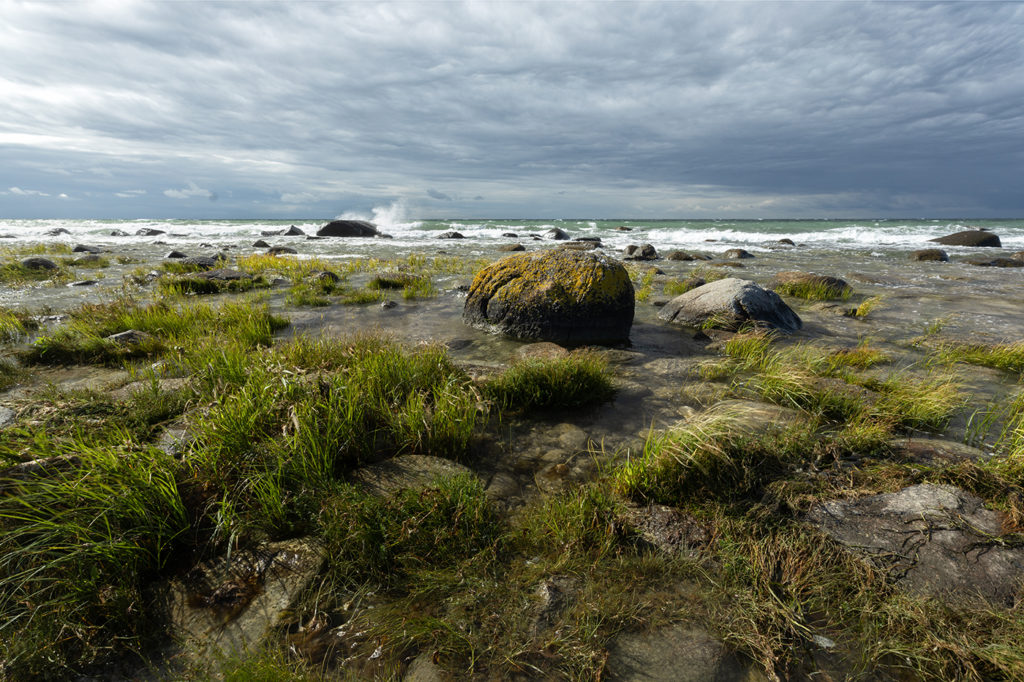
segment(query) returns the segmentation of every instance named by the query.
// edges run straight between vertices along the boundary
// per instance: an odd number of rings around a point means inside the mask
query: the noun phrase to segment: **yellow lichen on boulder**
[[[599,254],[559,249],[507,257],[485,268],[477,274],[471,286],[464,310],[463,320],[474,327],[519,338],[551,341],[565,345],[624,343],[628,341],[634,310],[634,289],[627,272],[619,261]]]

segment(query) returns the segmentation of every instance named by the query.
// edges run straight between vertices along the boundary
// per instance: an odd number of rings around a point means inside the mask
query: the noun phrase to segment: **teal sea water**
[[[377,239],[375,247],[402,250],[438,245],[438,234],[455,230],[465,237],[459,241],[459,251],[488,248],[511,239],[529,240],[557,227],[576,237],[600,237],[607,247],[617,248],[636,243],[651,243],[660,249],[696,249],[711,254],[738,247],[755,252],[769,249],[782,238],[788,238],[812,251],[907,251],[924,247],[935,237],[970,228],[988,229],[999,235],[1006,250],[1024,250],[1024,219],[988,220],[909,219],[769,220],[722,220],[554,219],[548,220],[502,219],[459,219],[425,220],[407,219],[385,210],[373,216],[344,216],[370,219],[393,238],[387,245]],[[129,220],[0,220],[0,247],[17,243],[52,240],[113,246],[138,243],[137,231],[143,228],[161,230],[166,234],[147,238],[175,246],[203,242],[213,245],[235,244],[295,225],[311,236],[330,218],[277,220],[167,220],[141,219]],[[306,251],[323,255],[344,255],[352,246],[360,254],[368,245],[356,245],[351,239],[310,242]],[[57,228],[67,230],[66,234],[48,235]],[[116,231],[126,232],[127,236],[110,236]]]

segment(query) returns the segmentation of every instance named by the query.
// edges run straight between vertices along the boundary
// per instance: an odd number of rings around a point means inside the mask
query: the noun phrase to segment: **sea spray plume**
[[[364,212],[354,211],[348,211],[336,217],[336,219],[347,220],[368,220],[379,228],[377,229],[393,231],[404,228],[408,229],[419,227],[422,223],[418,221],[409,221],[408,216],[408,209],[404,199],[398,199],[385,206],[376,206],[371,210],[372,216]]]

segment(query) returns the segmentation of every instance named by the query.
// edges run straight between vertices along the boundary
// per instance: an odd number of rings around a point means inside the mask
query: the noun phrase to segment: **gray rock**
[[[359,220],[335,220],[324,225],[317,232],[317,236],[338,237],[375,237],[380,235],[377,229],[371,222]]]
[[[422,653],[415,658],[409,665],[403,678],[403,682],[444,682],[445,678],[442,670],[438,665],[433,662],[432,657],[429,653]]]
[[[457,231],[446,231],[438,234],[437,239],[464,239],[464,235]]]
[[[474,278],[464,306],[463,320],[473,327],[518,338],[549,341],[564,345],[613,344],[628,341],[635,305],[634,290],[627,271],[619,261],[593,253],[555,249],[509,256],[486,267]]]
[[[695,256],[681,250],[674,250],[669,252],[666,258],[671,261],[689,261],[698,260]]]
[[[507,238],[518,238],[518,234],[513,232],[506,232],[501,234],[501,236]]]
[[[206,562],[194,568],[184,578],[170,582],[166,589],[173,638],[182,645],[182,654],[206,662],[214,662],[225,656],[256,648],[272,631],[292,617],[291,608],[306,587],[319,571],[324,561],[322,552],[313,541],[305,539],[297,539],[274,543],[267,543],[254,549],[233,552],[231,558]]]
[[[784,332],[793,332],[802,328],[802,322],[795,312],[775,293],[764,289],[751,281],[734,278],[727,278],[708,283],[674,298],[659,311],[658,317],[668,322],[696,327],[709,326],[734,330],[747,323],[774,328]]]
[[[400,455],[390,459],[363,467],[354,472],[351,477],[352,481],[375,495],[386,496],[395,491],[403,489],[421,489],[434,484],[438,479],[472,472],[466,467],[453,461],[438,457],[419,455]]]
[[[58,269],[58,265],[51,260],[43,257],[36,256],[32,256],[21,259],[20,263],[22,267],[32,270],[54,270]]]
[[[795,246],[795,242],[791,239],[787,238],[782,238],[776,241],[776,243],[784,245],[793,246]]]
[[[885,571],[897,585],[913,594],[940,596],[952,602],[974,602],[980,599],[1007,606],[1015,603],[1024,571],[1024,549],[1003,543],[1005,515],[985,508],[981,499],[950,485],[920,484],[895,492],[848,500],[837,500],[819,504],[808,513],[807,520],[838,542]]]
[[[949,255],[943,250],[936,248],[930,248],[912,251],[909,255],[910,260],[928,262],[928,261],[941,262],[949,262]]]
[[[328,282],[331,284],[336,284],[341,280],[340,276],[333,272],[325,270],[314,273],[311,277],[312,280],[320,282]]]
[[[104,338],[120,345],[129,345],[139,343],[154,338],[150,333],[137,330],[132,329],[110,335]]]
[[[72,282],[67,285],[69,287],[79,287],[90,286],[98,284],[97,280],[86,279],[88,280],[80,280]]]
[[[993,258],[995,259],[976,260],[969,260],[968,263],[975,266],[990,267],[1013,268],[1024,267],[1024,260],[1020,260],[1015,258]]]
[[[506,245],[502,245],[498,250],[501,252],[517,252],[526,251],[525,247],[521,244],[510,244]]]
[[[607,680],[615,682],[756,682],[765,678],[729,651],[723,643],[698,626],[677,625],[646,633],[630,633],[619,635],[610,647],[606,666]]]
[[[257,248],[269,248],[271,245],[262,239],[259,239],[252,244],[252,247]]]
[[[102,253],[103,249],[99,247],[90,246],[86,245],[78,244],[72,248],[72,253],[88,253],[95,254]]]
[[[955,246],[976,247],[1001,247],[1001,242],[998,236],[993,233],[981,230],[967,230],[960,232],[929,240],[929,241],[945,245]]]
[[[570,236],[568,232],[560,228],[555,227],[543,233],[543,236],[548,239],[559,240],[569,240]]]
[[[70,232],[67,228],[57,227],[46,231],[43,235],[50,236],[59,236],[63,235],[70,234]]]
[[[982,450],[959,442],[940,439],[918,438],[898,438],[891,441],[890,445],[897,456],[901,456],[915,462],[932,465],[941,464],[949,464],[970,461],[978,462],[987,460],[992,457]]]
[[[282,236],[305,236],[305,232],[301,229],[295,226],[296,225],[291,225],[290,227],[282,232]]]
[[[184,265],[187,265],[205,269],[211,269],[216,267],[218,263],[218,259],[208,256],[194,256],[182,258],[180,262]]]
[[[177,250],[173,250],[169,252],[163,257],[166,259],[184,259],[188,257],[185,253]]]
[[[707,528],[694,517],[674,508],[662,505],[651,505],[644,507],[633,504],[624,506],[617,518],[620,524],[630,529],[645,542],[663,552],[675,555],[694,556],[709,543],[711,535]]]
[[[569,355],[569,351],[565,348],[557,344],[550,342],[538,342],[524,345],[517,349],[515,353],[516,358],[521,359],[536,358],[549,359],[553,359],[565,357]]]
[[[744,249],[738,248],[726,250],[721,256],[726,259],[750,259],[756,257]]]
[[[275,246],[268,249],[267,254],[272,256],[283,255],[298,254],[297,250],[293,248],[285,246]]]
[[[126,231],[119,229],[113,229],[109,234],[109,236],[120,237],[130,236]]]
[[[557,623],[558,618],[575,600],[579,590],[579,580],[573,577],[562,575],[555,575],[542,580],[535,590],[529,630],[534,638],[540,637]]]
[[[0,406],[0,429],[4,429],[13,424],[16,419],[16,412],[8,407]]]
[[[72,265],[85,266],[100,264],[104,259],[98,255],[90,253],[76,258],[72,261]]]
[[[253,279],[252,275],[237,270],[226,268],[220,268],[198,273],[194,276],[204,279],[216,281],[228,281],[249,280]]]
[[[155,236],[167,233],[165,231],[153,228],[140,228],[134,233],[138,236]]]
[[[658,254],[655,248],[650,244],[646,243],[641,245],[630,245],[625,248],[623,254],[625,259],[630,260],[654,260],[658,258]]]

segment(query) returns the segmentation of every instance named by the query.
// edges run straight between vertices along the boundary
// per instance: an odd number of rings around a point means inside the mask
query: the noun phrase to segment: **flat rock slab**
[[[708,544],[711,538],[711,532],[694,517],[676,508],[654,504],[643,507],[635,504],[627,504],[617,516],[619,523],[632,530],[645,542],[663,552],[674,555],[695,556]]]
[[[992,456],[982,450],[959,442],[940,439],[916,438],[899,438],[893,440],[890,444],[896,452],[911,460],[925,464],[956,463],[966,461],[986,461]]]
[[[692,626],[676,626],[649,633],[631,633],[619,636],[611,645],[605,671],[607,677],[601,677],[614,682],[756,682],[767,679],[757,671],[746,665],[723,644],[701,628]]]
[[[398,490],[411,488],[415,489],[427,487],[435,483],[438,479],[472,472],[465,466],[444,458],[420,455],[401,455],[390,459],[364,467],[353,473],[352,480],[367,489],[371,493],[384,496]]]
[[[171,629],[185,656],[215,662],[222,656],[256,647],[272,629],[283,623],[292,606],[324,563],[323,553],[307,538],[261,545],[255,549],[236,552],[230,559],[204,563],[192,570],[185,578],[171,583],[169,593]]]
[[[979,598],[1008,606],[1013,604],[1024,574],[1024,547],[1008,546],[998,539],[1004,534],[1004,514],[984,508],[982,500],[954,486],[921,484],[896,492],[849,500],[835,500],[815,506],[807,516],[808,521],[856,554],[862,555],[887,572],[898,585],[912,594],[941,596],[956,601],[975,601]]]

